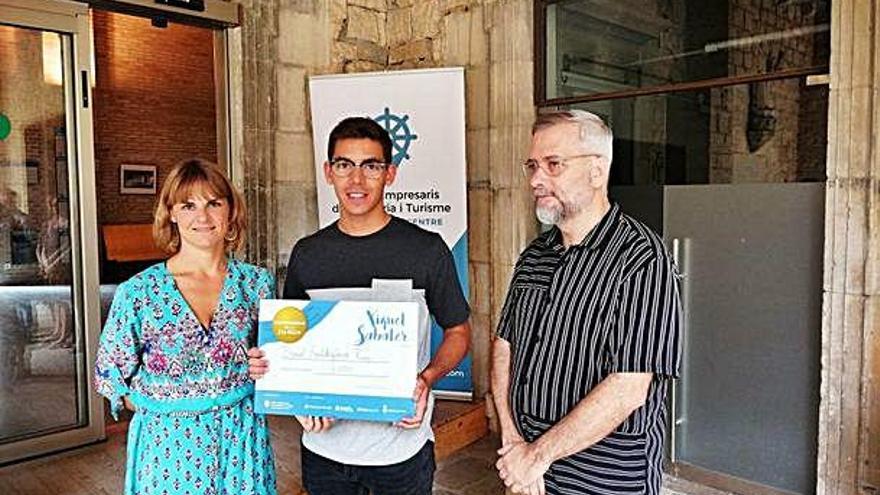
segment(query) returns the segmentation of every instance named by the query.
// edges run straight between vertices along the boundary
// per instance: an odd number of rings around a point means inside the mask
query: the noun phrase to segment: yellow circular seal
[[[285,343],[294,343],[301,339],[305,334],[308,329],[306,317],[303,311],[295,307],[285,307],[278,311],[273,318],[272,330],[278,340]]]

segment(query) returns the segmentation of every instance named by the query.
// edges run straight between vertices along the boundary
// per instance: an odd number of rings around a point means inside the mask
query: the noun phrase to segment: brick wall
[[[95,153],[97,176],[98,224],[137,223],[151,223],[156,195],[119,195],[119,169],[121,164],[152,164],[158,166],[160,183],[172,166],[180,160],[196,156],[215,161],[217,156],[213,70],[213,36],[211,30],[171,24],[165,29],[152,27],[148,19],[96,11],[93,18],[96,55],[96,84],[94,91]]]

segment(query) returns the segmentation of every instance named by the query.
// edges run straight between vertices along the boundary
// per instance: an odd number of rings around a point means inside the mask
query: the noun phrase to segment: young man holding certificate
[[[342,120],[331,132],[328,145],[328,160],[324,165],[324,177],[333,187],[339,203],[340,217],[338,221],[296,243],[291,253],[283,295],[285,299],[309,299],[307,291],[318,290],[375,287],[374,280],[411,280],[413,290],[423,290],[428,310],[444,331],[443,340],[432,360],[429,355],[429,325],[420,325],[418,369],[413,396],[416,414],[395,424],[363,421],[335,420],[328,417],[296,416],[303,427],[302,471],[305,488],[312,495],[350,494],[355,495],[431,494],[434,470],[433,433],[430,427],[433,401],[430,391],[434,383],[453,369],[466,354],[470,342],[469,309],[458,280],[450,251],[440,236],[386,213],[384,203],[384,188],[393,183],[398,169],[392,162],[392,143],[386,131],[371,119],[355,117]],[[269,365],[258,348],[249,351],[251,376],[258,378],[265,374]]]

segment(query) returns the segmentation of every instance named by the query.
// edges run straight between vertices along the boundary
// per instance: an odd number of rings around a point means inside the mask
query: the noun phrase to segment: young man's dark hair
[[[333,161],[336,142],[343,139],[369,139],[378,142],[382,146],[383,152],[383,158],[386,164],[391,164],[393,155],[392,151],[393,145],[388,132],[381,126],[372,119],[364,117],[350,117],[341,121],[334,127],[329,136],[327,153],[328,157],[328,161]]]

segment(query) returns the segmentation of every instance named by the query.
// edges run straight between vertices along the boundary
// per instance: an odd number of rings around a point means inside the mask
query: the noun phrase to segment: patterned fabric
[[[254,414],[252,399],[248,397],[233,405],[190,415],[175,413],[136,413],[129,427],[126,470],[125,494],[154,495],[200,494],[211,495],[275,495],[275,473],[265,416]]]
[[[247,375],[246,349],[254,342],[259,299],[274,297],[274,279],[266,270],[235,260],[228,260],[226,277],[214,315],[208,329],[200,323],[178,289],[164,262],[154,265],[119,286],[100,340],[96,361],[95,386],[98,392],[108,398],[115,419],[123,406],[123,397],[127,395],[136,408],[128,433],[125,494],[234,494],[275,495],[274,467],[265,418],[254,414],[252,403],[253,385]]]

